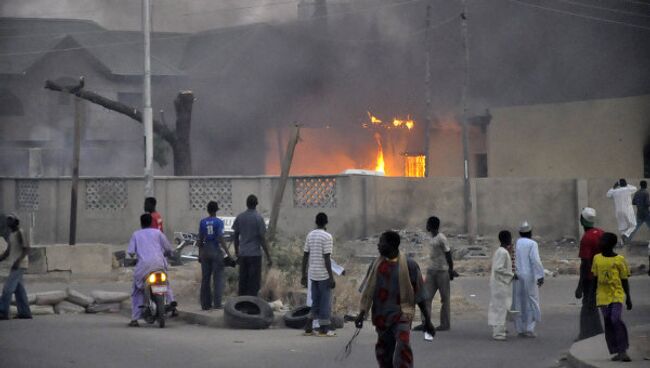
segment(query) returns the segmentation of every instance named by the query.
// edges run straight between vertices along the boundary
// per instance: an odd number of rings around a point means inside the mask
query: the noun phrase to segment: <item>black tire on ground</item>
[[[158,322],[160,328],[165,328],[166,310],[164,302],[164,296],[160,295],[154,295],[154,299],[156,304],[156,310]]]
[[[344,327],[344,318],[338,315],[334,314],[333,313],[330,319],[331,321],[331,325],[332,329],[340,329]]]
[[[303,329],[310,320],[310,316],[311,306],[303,305],[293,309],[285,314],[283,318],[285,325],[290,328],[299,329]]]
[[[224,306],[224,322],[228,327],[240,329],[267,329],[273,322],[273,311],[267,302],[260,298],[251,296],[240,296],[229,299]]]

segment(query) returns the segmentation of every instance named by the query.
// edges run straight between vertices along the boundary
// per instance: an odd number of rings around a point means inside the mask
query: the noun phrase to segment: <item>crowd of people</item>
[[[456,276],[450,243],[441,230],[441,220],[432,215],[425,221],[429,237],[426,242],[430,260],[424,279],[418,264],[399,250],[400,234],[388,230],[379,237],[377,258],[370,264],[360,288],[361,299],[355,325],[360,329],[369,315],[377,333],[376,358],[380,367],[413,367],[413,353],[410,346],[410,333],[417,306],[422,316],[422,324],[412,329],[424,331],[430,339],[439,331],[451,330],[450,283]],[[631,311],[632,303],[628,279],[630,272],[625,258],[615,252],[618,236],[594,226],[597,218],[595,209],[586,206],[581,212],[579,220],[585,232],[580,241],[579,257],[581,262],[575,297],[582,300],[578,341],[605,332],[607,346],[615,361],[629,361],[627,328],[622,320],[623,305]],[[246,210],[237,216],[232,226],[234,254],[230,253],[224,234],[224,222],[218,217],[219,203],[210,200],[206,208],[208,216],[200,220],[198,231],[199,260],[201,267],[200,307],[204,310],[223,309],[224,271],[225,266],[239,266],[238,295],[243,296],[257,296],[260,290],[262,271],[262,255],[266,257],[268,267],[273,266],[266,238],[266,223],[257,210],[258,198],[251,194],[246,199]],[[538,244],[533,238],[533,228],[527,220],[519,225],[519,237],[513,245],[513,235],[507,229],[498,233],[499,245],[492,258],[488,320],[494,340],[507,341],[507,321],[512,320],[518,337],[536,338],[535,326],[541,319],[539,289],[544,283],[545,271],[541,261]],[[331,327],[332,292],[336,285],[334,274],[342,274],[346,271],[332,259],[334,237],[327,231],[328,215],[319,212],[315,218],[315,229],[307,234],[303,251],[301,284],[308,289],[308,302],[311,308],[311,319],[305,328],[305,334],[326,337],[337,336]],[[163,231],[163,218],[156,210],[156,198],[150,197],[144,201],[144,213],[140,218],[141,229],[133,232],[126,252],[137,259],[132,287],[132,314],[129,326],[138,327],[145,278],[150,272],[169,268],[166,257],[173,251]],[[23,281],[30,245],[21,228],[18,215],[12,214],[7,217],[7,225],[10,231],[7,250],[0,256],[0,260],[10,259],[11,269],[0,298],[0,319],[8,319],[11,296],[16,295],[17,318],[32,318]],[[650,227],[650,202],[646,181],[641,181],[639,190],[620,178],[606,196],[614,200],[615,211],[622,242],[630,243],[643,223]],[[433,297],[440,292],[440,322],[435,328],[430,318]],[[177,304],[170,286],[167,297],[173,314]]]

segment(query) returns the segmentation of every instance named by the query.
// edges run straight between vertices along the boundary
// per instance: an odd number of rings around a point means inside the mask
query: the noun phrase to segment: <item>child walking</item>
[[[600,241],[601,254],[594,256],[592,268],[592,273],[596,279],[597,289],[596,293],[597,305],[600,309],[604,320],[606,342],[610,354],[615,354],[611,359],[615,361],[630,362],[630,358],[626,353],[629,346],[627,329],[622,319],[623,302],[625,302],[628,311],[632,309],[632,304],[628,280],[629,274],[628,266],[624,257],[615,253],[614,249],[618,240],[616,235],[612,233],[604,233]]]

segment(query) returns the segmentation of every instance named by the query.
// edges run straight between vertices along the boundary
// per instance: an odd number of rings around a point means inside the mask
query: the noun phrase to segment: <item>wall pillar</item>
[[[470,188],[470,208],[468,220],[467,228],[469,232],[468,237],[472,243],[476,239],[478,232],[478,221],[477,198],[477,179],[473,178],[469,180]]]

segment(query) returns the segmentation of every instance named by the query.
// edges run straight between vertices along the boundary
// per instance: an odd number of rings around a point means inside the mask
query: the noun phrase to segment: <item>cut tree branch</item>
[[[136,108],[126,105],[118,101],[115,101],[90,91],[84,90],[84,80],[81,76],[79,85],[73,86],[62,86],[50,80],[45,80],[45,89],[71,94],[83,99],[99,105],[127,116],[141,124],[143,117],[141,111]],[[177,144],[176,133],[164,124],[154,118],[153,123],[154,133],[170,144],[174,149]]]

